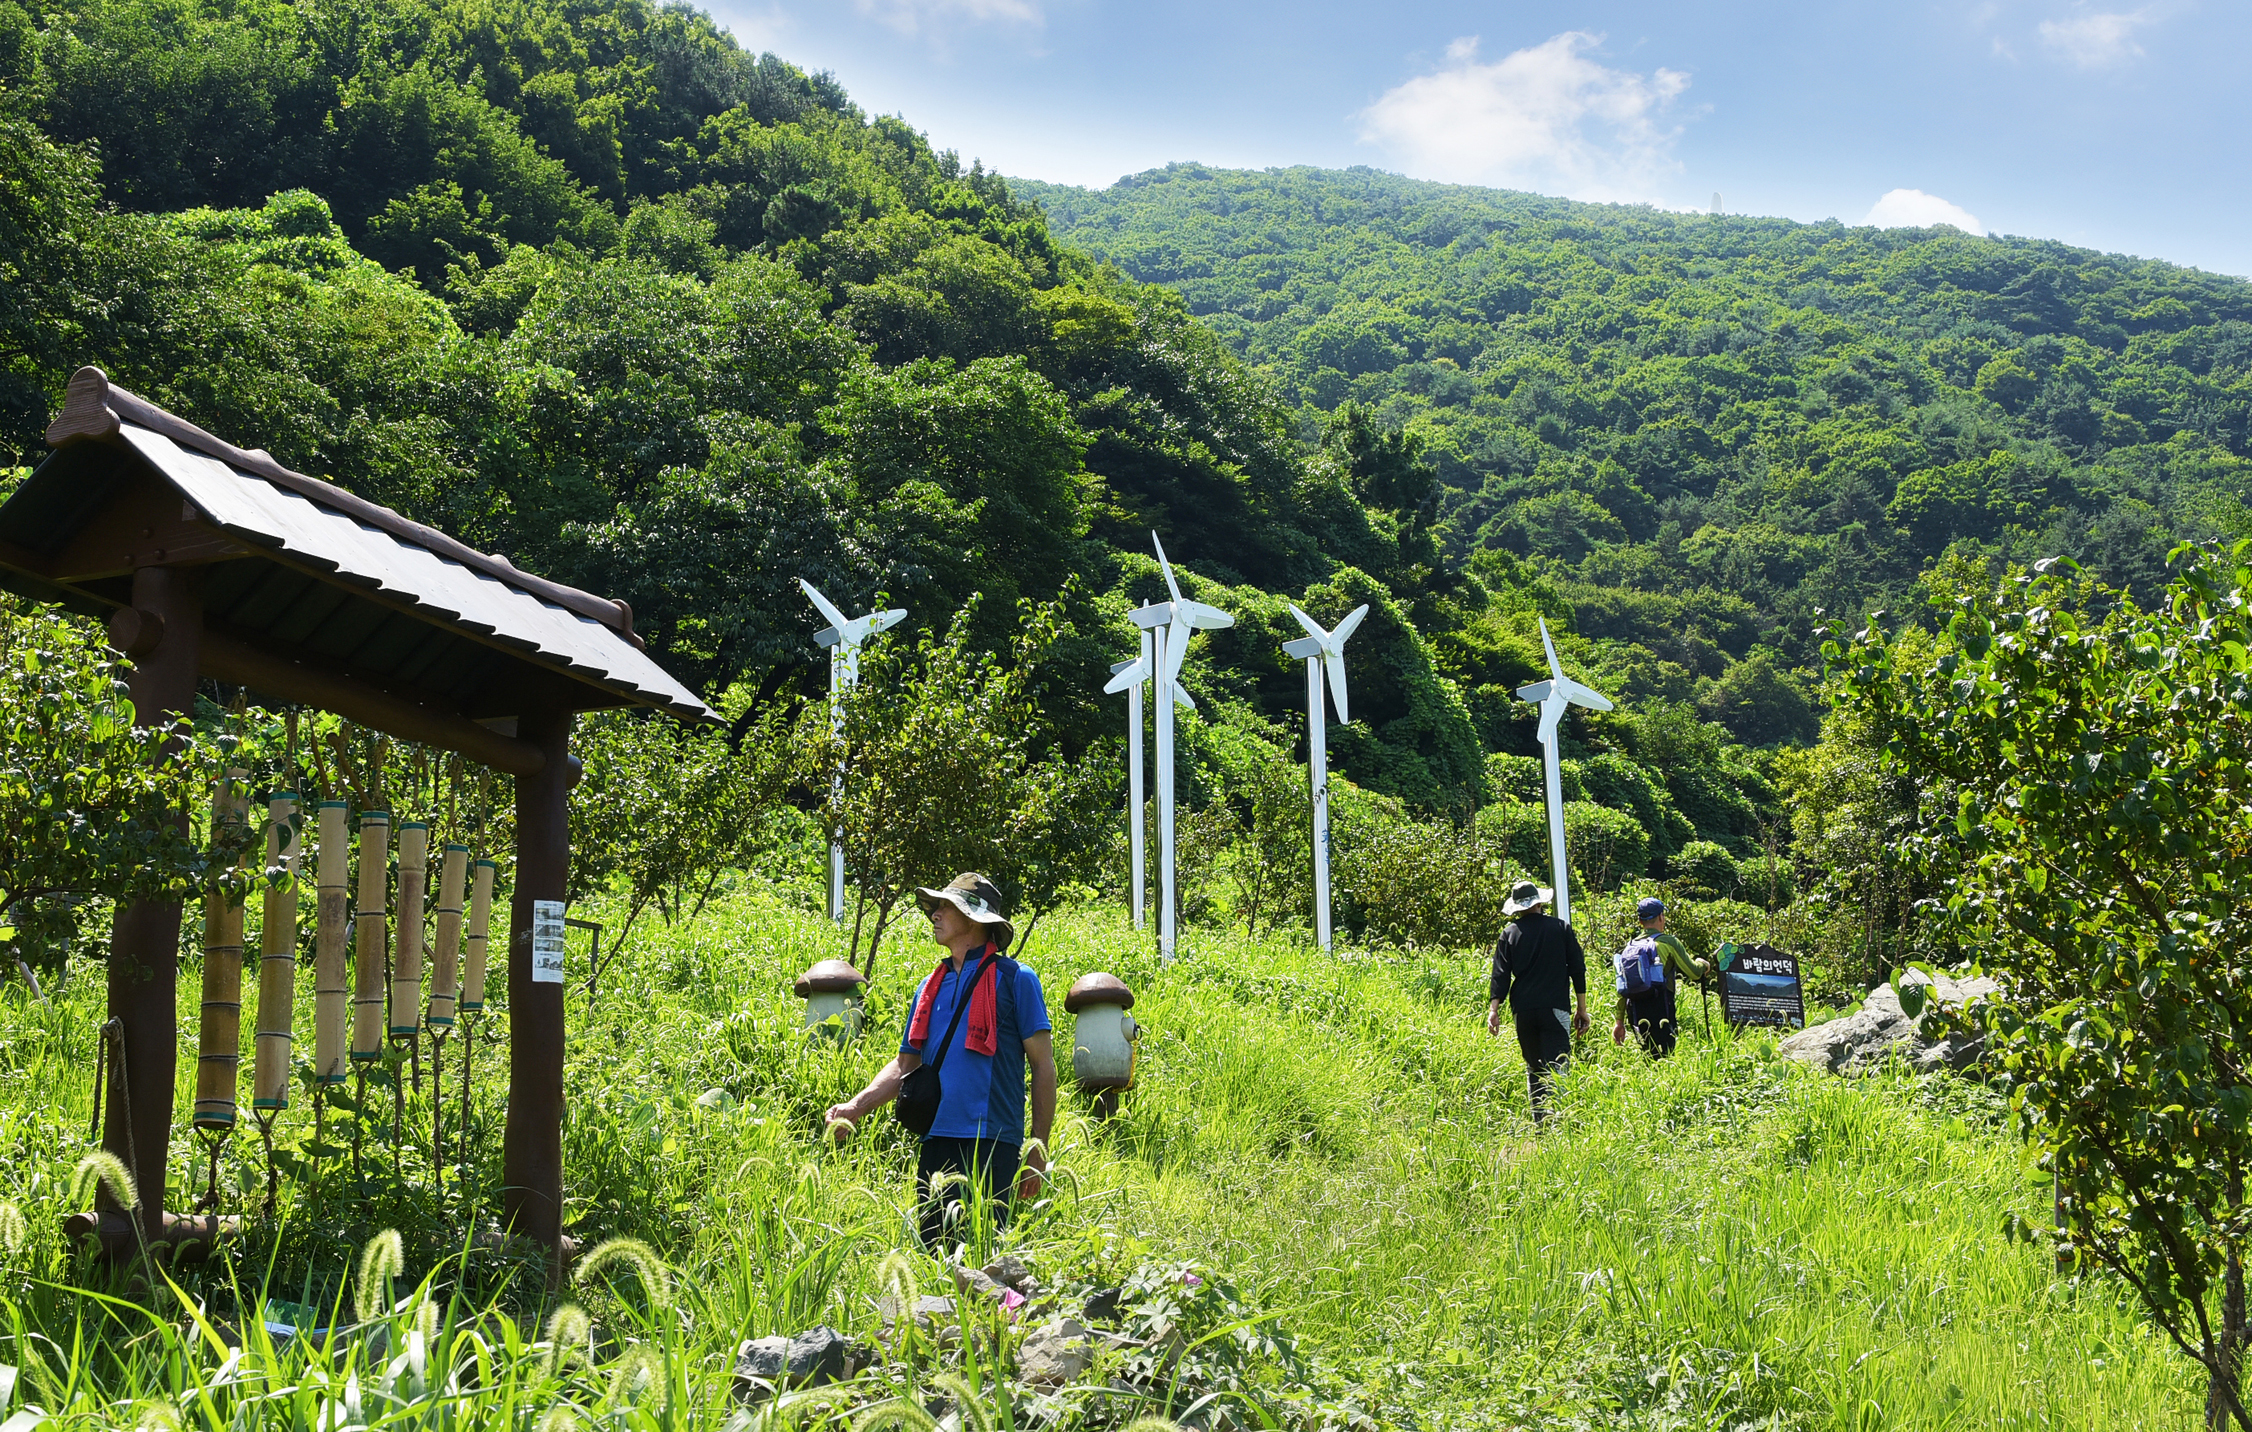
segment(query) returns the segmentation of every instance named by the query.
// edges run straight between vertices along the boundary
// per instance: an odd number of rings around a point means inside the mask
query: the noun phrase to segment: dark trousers
[[[1672,982],[1626,1000],[1626,1015],[1629,1028],[1643,1048],[1655,1058],[1664,1058],[1674,1051],[1677,1039],[1676,993]]]
[[[917,1163],[917,1189],[920,1237],[927,1248],[937,1249],[953,1226],[956,1239],[967,1235],[967,1198],[973,1193],[990,1201],[994,1228],[1005,1226],[1017,1179],[1021,1145],[990,1140],[934,1136],[923,1139]],[[938,1175],[961,1175],[968,1183],[946,1178],[934,1194],[933,1184]]]
[[[1515,1024],[1521,1052],[1527,1068],[1530,1108],[1537,1127],[1549,1117],[1554,1077],[1568,1065],[1571,1049],[1570,1011],[1514,1010]]]

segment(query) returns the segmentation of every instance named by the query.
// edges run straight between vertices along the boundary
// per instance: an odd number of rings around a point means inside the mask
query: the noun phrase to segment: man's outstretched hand
[[[1020,1171],[1017,1192],[1018,1199],[1025,1201],[1037,1199],[1044,1190],[1046,1161],[1045,1155],[1035,1148],[1028,1151]]]
[[[856,1117],[845,1104],[829,1107],[826,1113],[827,1133],[833,1142],[840,1145],[850,1140],[856,1130]]]

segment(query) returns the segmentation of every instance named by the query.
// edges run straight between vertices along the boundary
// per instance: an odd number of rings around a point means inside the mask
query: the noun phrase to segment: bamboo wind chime
[[[278,1201],[278,1184],[272,1146],[272,1121],[288,1104],[296,984],[297,876],[301,846],[296,792],[275,791],[268,798],[265,866],[268,879],[261,928],[261,956],[252,1107],[260,1128],[268,1170],[267,1210],[270,1214]]]
[[[458,1005],[462,1021],[463,1053],[460,1135],[465,1141],[469,1132],[470,1082],[474,1027],[470,1016],[481,1014],[484,1007],[490,922],[497,862],[487,857],[474,860],[465,947],[463,979]]]
[[[404,1040],[419,1091],[419,1045],[427,859],[429,827],[426,822],[410,821],[401,825],[397,867],[398,922],[395,945],[395,959],[390,984],[389,1037],[394,1041]],[[393,1140],[396,1155],[403,1130],[404,1086],[395,1081]]]
[[[444,1039],[455,1023],[463,923],[468,846],[448,842],[443,849],[436,916],[436,947],[433,953],[430,996],[426,1019],[433,1045],[431,1105],[432,1115],[432,1156],[434,1175],[442,1185],[444,1168],[442,1134],[443,1102],[441,1096]]]
[[[324,799],[319,805],[315,970],[315,1084],[324,1088],[343,1084],[347,1080],[348,974],[347,949],[350,929],[347,890],[350,854],[347,836],[348,802]]]
[[[215,1206],[218,1153],[236,1123],[240,1044],[241,976],[244,951],[244,910],[235,879],[247,855],[243,840],[247,818],[247,797],[242,786],[249,772],[230,767],[214,787],[210,838],[215,860],[231,847],[238,851],[231,871],[212,870],[206,889],[204,915],[204,955],[196,1096],[191,1123],[207,1145],[211,1170],[203,1205]]]
[[[387,949],[387,883],[389,848],[389,812],[363,811],[360,818],[358,888],[354,916],[354,974],[350,1057],[355,1078],[355,1097],[364,1114],[367,1069],[382,1058],[386,1041],[385,1016]],[[353,1144],[356,1177],[360,1175],[359,1156],[362,1117],[354,1117]]]

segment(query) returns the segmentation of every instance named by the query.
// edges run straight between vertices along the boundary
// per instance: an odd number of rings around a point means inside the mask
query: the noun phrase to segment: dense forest
[[[1181,163],[1095,191],[1019,182],[1046,209],[1053,232],[1139,279],[1171,286],[1239,355],[1271,374],[1308,434],[1355,404],[1410,435],[1441,478],[1433,525],[1450,564],[1522,563],[1570,603],[1581,634],[1618,643],[1605,665],[1629,694],[1696,700],[1752,742],[1811,735],[1809,713],[1789,701],[1750,711],[1731,701],[1731,675],[1746,659],[1802,672],[1814,665],[1816,615],[1909,605],[1917,578],[1950,549],[1993,562],[2066,555],[2146,597],[2160,585],[2175,541],[2252,532],[2244,507],[2252,410],[2252,287],[2239,280],[2043,242],[1604,206],[1407,180],[1370,170],[1234,172]]]
[[[1325,621],[1373,605],[1352,652],[1354,724],[1331,729],[1335,765],[1385,812],[1509,833],[1538,794],[1531,714],[1511,690],[1545,673],[1534,618],[1549,618],[1571,664],[1626,700],[1619,714],[1573,719],[1566,792],[1608,879],[1720,854],[1725,862],[1773,851],[1799,809],[1801,861],[1814,863],[1852,762],[1817,759],[1816,613],[1854,613],[2003,561],[2067,551],[2138,590],[2158,582],[2170,541],[2242,527],[2252,293],[2243,283],[2040,244],[1600,207],[1352,173],[1231,174],[1179,165],[1094,193],[1005,180],[856,105],[831,78],[742,50],[701,11],[639,0],[87,0],[36,11],[0,4],[0,488],[28,469],[67,374],[90,361],[166,408],[551,575],[629,601],[656,654],[740,721],[826,685],[798,575],[857,605],[886,595],[932,633],[972,600],[988,648],[1005,643],[1019,598],[1062,599],[1071,624],[1038,682],[1052,741],[1075,752],[1123,724],[1098,687],[1131,641],[1122,613],[1163,591],[1148,542],[1155,528],[1194,593],[1240,616],[1199,641],[1184,748],[1196,804],[1256,832],[1303,754],[1303,676],[1281,652],[1293,599]]]

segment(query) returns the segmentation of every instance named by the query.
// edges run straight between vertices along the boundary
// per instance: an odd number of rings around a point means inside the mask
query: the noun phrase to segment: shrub
[[[1674,888],[1685,897],[1697,900],[1728,899],[1737,893],[1741,878],[1738,862],[1725,848],[1713,842],[1700,840],[1688,843],[1667,862]]]
[[[1634,816],[1586,801],[1566,801],[1564,812],[1565,844],[1573,876],[1594,889],[1605,890],[1646,873],[1650,852],[1650,834]],[[1545,845],[1539,868],[1546,867]]]
[[[1634,816],[1650,834],[1651,856],[1664,861],[1694,838],[1694,828],[1661,782],[1633,760],[1616,753],[1606,752],[1579,763],[1579,782],[1587,798],[1599,804]]]
[[[1736,892],[1739,898],[1758,904],[1771,911],[1787,906],[1795,897],[1795,871],[1789,858],[1779,854],[1756,856],[1739,862]]]

